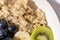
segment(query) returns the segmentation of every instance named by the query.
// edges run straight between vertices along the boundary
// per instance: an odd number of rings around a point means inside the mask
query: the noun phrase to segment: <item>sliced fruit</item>
[[[38,35],[40,36],[37,36],[36,40],[49,40],[45,37],[47,36],[42,35]]]
[[[16,33],[13,40],[16,40],[14,39],[18,40],[19,39],[20,40],[30,40],[30,36],[28,32],[22,31],[20,31]],[[17,39],[15,38],[19,38]]]
[[[31,40],[54,40],[53,34],[51,30],[52,29],[46,28],[48,27],[38,26],[40,27],[36,27],[33,31],[31,35]]]

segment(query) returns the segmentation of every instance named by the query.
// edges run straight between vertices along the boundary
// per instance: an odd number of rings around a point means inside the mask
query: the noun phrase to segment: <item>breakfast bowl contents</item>
[[[35,28],[32,33],[31,38],[31,40],[54,40],[52,31],[48,28],[47,27],[39,26],[40,27]]]
[[[45,13],[40,9],[34,3],[32,3],[33,1],[32,0],[3,0],[2,1],[0,0],[0,27],[2,30],[0,31],[5,34],[2,34],[2,38],[1,35],[0,36],[1,38],[0,38],[1,40],[55,40],[53,39],[53,33],[52,33],[52,30],[48,27],[48,24],[46,20]],[[35,6],[32,6],[32,4],[35,5]],[[39,33],[40,35],[38,35]],[[36,36],[38,37],[36,38]],[[36,6],[36,7],[35,7]],[[1,34],[1,33],[0,33]],[[46,37],[47,36],[47,37]],[[36,38],[36,39],[35,38]]]
[[[0,40],[12,40],[12,38],[13,38],[15,33],[18,31],[18,27],[14,24],[13,23],[9,25],[5,19],[1,19],[0,22]]]

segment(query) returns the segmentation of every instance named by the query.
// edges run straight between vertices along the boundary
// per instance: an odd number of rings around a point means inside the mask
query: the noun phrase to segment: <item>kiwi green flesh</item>
[[[48,40],[48,38],[47,37],[43,35],[38,35],[40,36],[37,36],[36,40]]]
[[[37,36],[38,34],[43,33],[44,34],[44,32],[47,37],[45,37],[44,35],[45,39],[44,40],[46,39],[46,40],[54,40],[53,33],[52,32],[51,29],[47,28],[47,27],[43,27],[43,26],[36,27],[33,31],[31,35],[31,40],[37,40],[36,38],[38,38],[39,39],[40,38],[40,39],[43,38],[42,36],[39,37]],[[46,39],[47,38],[47,39]]]
[[[36,35],[35,40],[49,40],[48,34],[47,36],[46,33],[40,33]]]

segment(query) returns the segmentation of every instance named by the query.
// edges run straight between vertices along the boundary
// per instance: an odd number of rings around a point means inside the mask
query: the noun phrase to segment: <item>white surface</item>
[[[60,0],[56,0],[56,2],[60,4]]]
[[[59,21],[56,15],[56,14],[50,5],[46,0],[33,0],[36,4],[38,7],[38,8],[42,9],[45,13],[48,24],[52,30],[54,35],[54,40],[60,40],[60,29],[59,25],[60,27]]]
[[[53,1],[59,4],[60,4],[60,0],[51,0]]]

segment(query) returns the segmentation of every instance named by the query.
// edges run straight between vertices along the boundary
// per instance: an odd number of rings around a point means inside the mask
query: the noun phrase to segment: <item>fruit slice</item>
[[[22,31],[20,31],[16,33],[13,39],[14,40],[30,40],[30,36],[28,32]]]
[[[40,26],[36,28],[35,28],[32,33],[31,36],[31,40],[54,40],[53,34],[51,30],[52,29],[50,29],[46,27]]]

